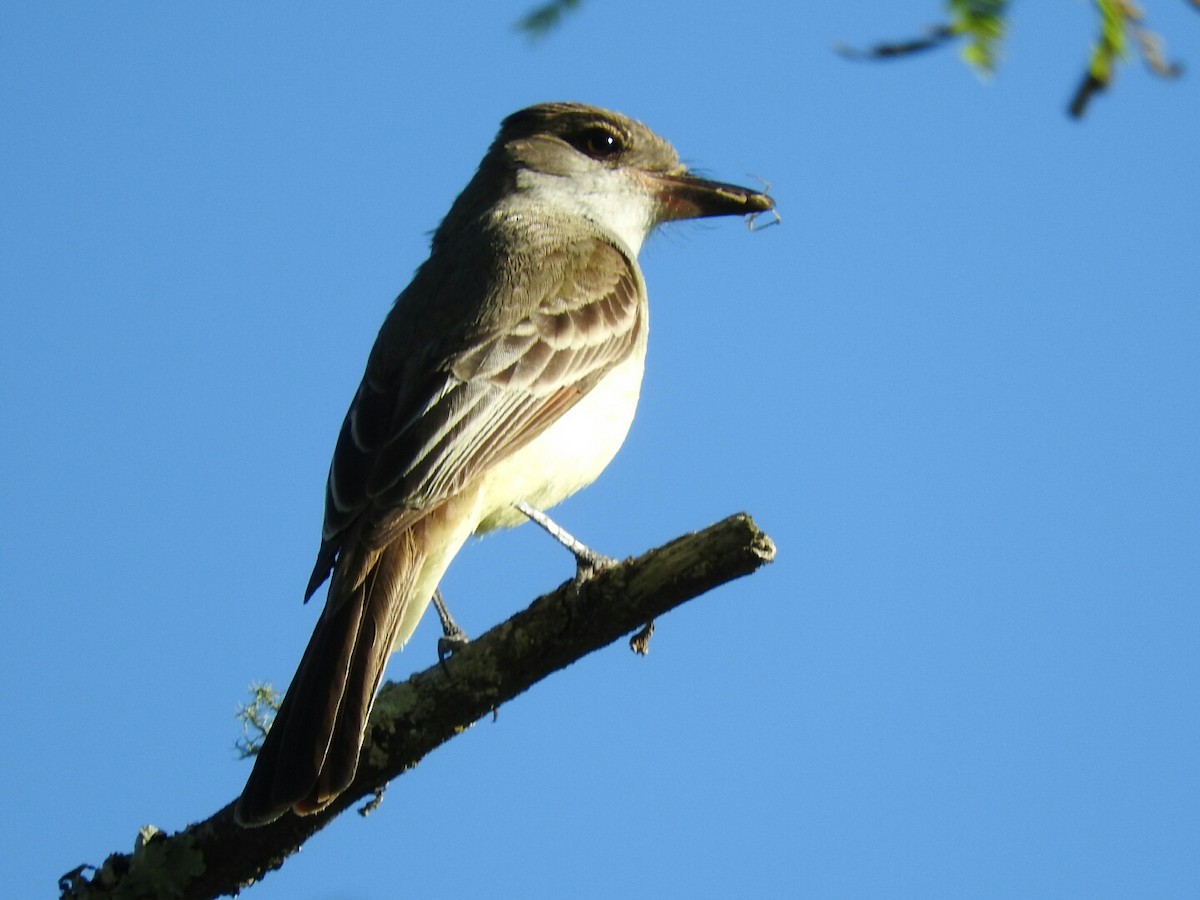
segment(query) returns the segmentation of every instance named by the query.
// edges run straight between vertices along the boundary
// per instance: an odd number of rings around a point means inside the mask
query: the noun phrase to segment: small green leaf
[[[962,53],[963,59],[982,74],[991,74],[997,66],[999,55],[999,46],[1006,33],[1007,0],[948,0],[951,30],[968,39]]]

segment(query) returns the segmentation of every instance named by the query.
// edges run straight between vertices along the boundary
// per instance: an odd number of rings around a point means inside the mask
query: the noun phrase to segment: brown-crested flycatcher
[[[708,216],[753,214],[774,208],[764,193],[698,178],[685,169],[671,145],[641,124],[614,112],[569,102],[532,106],[508,117],[475,174],[435,233],[429,257],[393,305],[370,354],[364,376],[342,425],[328,479],[322,540],[305,599],[330,578],[327,602],[235,810],[244,826],[271,822],[289,809],[310,814],[330,804],[352,782],[369,713],[390,654],[410,637],[453,557],[470,535],[523,522],[518,504],[547,509],[593,481],[616,454],[635,415],[649,331],[646,288],[635,258],[646,235],[661,222]]]

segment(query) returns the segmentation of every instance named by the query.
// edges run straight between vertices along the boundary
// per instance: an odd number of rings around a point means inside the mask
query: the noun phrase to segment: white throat
[[[585,219],[617,239],[632,258],[636,257],[647,235],[655,223],[655,202],[630,172],[619,169],[596,169],[564,176],[525,170],[518,173],[518,186],[521,190],[523,202],[568,215]]]

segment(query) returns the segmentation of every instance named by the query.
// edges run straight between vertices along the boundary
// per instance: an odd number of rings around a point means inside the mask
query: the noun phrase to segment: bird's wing
[[[379,335],[365,376],[344,421],[329,474],[322,544],[306,596],[311,596],[329,574],[350,532],[366,550],[381,547],[418,517],[467,485],[474,477],[537,437],[585,395],[605,374],[631,354],[645,329],[644,290],[635,264],[611,243],[599,237],[565,246],[544,255],[537,271],[513,271],[498,252],[492,265],[495,277],[446,277],[433,287],[414,281],[420,304],[408,303],[402,294]],[[489,296],[464,297],[464,293],[503,290],[504,303],[488,302]]]

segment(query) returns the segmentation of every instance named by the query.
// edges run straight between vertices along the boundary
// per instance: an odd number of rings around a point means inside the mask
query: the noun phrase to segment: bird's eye
[[[617,134],[605,128],[597,126],[586,129],[568,140],[577,150],[594,159],[599,160],[611,159],[624,151],[625,147],[623,142]]]

